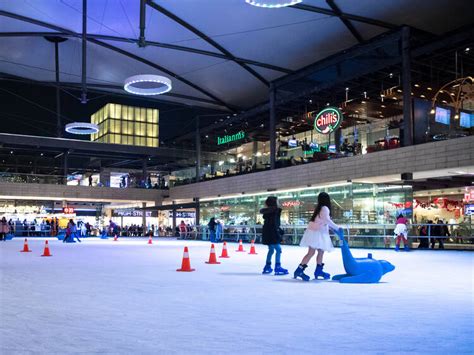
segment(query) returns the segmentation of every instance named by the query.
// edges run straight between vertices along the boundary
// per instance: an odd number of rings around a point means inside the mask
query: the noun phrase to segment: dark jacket
[[[262,243],[267,245],[272,244],[279,244],[281,241],[281,236],[279,232],[280,226],[280,221],[281,209],[277,207],[270,207],[266,208],[260,209],[260,213],[263,214],[264,223],[262,229]]]

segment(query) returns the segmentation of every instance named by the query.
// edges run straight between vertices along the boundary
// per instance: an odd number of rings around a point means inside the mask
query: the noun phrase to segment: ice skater
[[[269,196],[265,202],[265,208],[261,209],[260,212],[263,216],[264,222],[262,229],[262,243],[268,246],[268,252],[265,266],[262,273],[267,274],[271,273],[273,270],[271,266],[273,253],[276,253],[275,258],[275,269],[274,271],[275,275],[283,275],[288,274],[288,270],[281,267],[281,231],[280,224],[281,208],[278,208],[277,197],[273,196]]]
[[[400,214],[397,218],[396,225],[394,232],[394,238],[396,238],[396,242],[395,251],[399,251],[400,247],[400,242],[403,240],[405,252],[409,250],[408,241],[408,235],[407,226],[408,220],[402,215],[404,214]]]
[[[317,280],[319,276],[326,280],[330,278],[330,274],[323,271],[324,264],[323,261],[324,251],[331,252],[334,248],[329,233],[329,227],[335,231],[339,231],[340,227],[333,222],[330,217],[331,211],[331,206],[330,197],[326,192],[321,192],[318,196],[318,203],[307,227],[299,246],[308,246],[308,251],[297,268],[294,273],[294,278],[300,278],[304,281],[309,281],[310,277],[303,272],[307,267],[309,262],[316,252],[317,249],[317,255],[316,260],[317,264],[314,275]]]

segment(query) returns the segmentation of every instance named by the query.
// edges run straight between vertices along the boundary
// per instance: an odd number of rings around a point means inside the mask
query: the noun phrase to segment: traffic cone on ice
[[[237,250],[235,251],[240,252],[245,252],[244,248],[243,247],[242,240],[239,240],[239,246]]]
[[[113,241],[118,241],[117,233],[116,235],[115,233]]]
[[[25,238],[24,242],[24,246],[23,250],[19,251],[22,252],[31,252],[33,251],[29,250],[27,238]]]
[[[211,249],[210,254],[209,261],[205,262],[208,264],[219,264],[221,263],[217,261],[216,256],[214,244],[211,244]]]
[[[152,236],[150,235],[149,237],[148,244],[153,244],[152,241]]]
[[[184,247],[183,259],[182,260],[182,265],[180,269],[177,269],[177,271],[182,272],[191,272],[196,270],[194,269],[192,269],[190,264],[190,260],[189,256],[188,247]]]
[[[225,241],[224,240],[223,245],[222,253],[220,257],[221,258],[230,258],[227,251],[227,245]]]
[[[251,243],[250,251],[249,254],[252,254],[255,255],[259,253],[256,253],[255,245],[254,244],[254,240],[252,240]]]
[[[49,247],[48,240],[45,241],[45,246],[43,254],[40,256],[45,257],[49,257],[53,255],[50,252]]]

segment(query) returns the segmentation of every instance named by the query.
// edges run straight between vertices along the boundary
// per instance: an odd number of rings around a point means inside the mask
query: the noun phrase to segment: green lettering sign
[[[223,144],[232,142],[240,140],[245,138],[245,134],[244,130],[239,132],[232,135],[226,135],[222,137],[217,137],[217,145],[221,145]]]

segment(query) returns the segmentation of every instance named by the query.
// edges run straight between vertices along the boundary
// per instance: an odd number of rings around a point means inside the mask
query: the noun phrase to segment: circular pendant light
[[[67,124],[65,127],[65,131],[68,133],[80,135],[88,135],[96,133],[100,132],[99,131],[99,129],[98,125],[90,123],[84,122],[72,122],[74,123]]]
[[[295,5],[302,2],[304,0],[245,0],[245,2],[249,4],[257,7],[268,8],[278,8],[290,6]]]
[[[158,95],[163,94],[170,91],[172,88],[171,80],[169,78],[157,75],[144,74],[142,75],[138,75],[132,76],[126,79],[124,83],[124,90],[130,93],[138,95]]]

